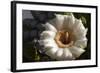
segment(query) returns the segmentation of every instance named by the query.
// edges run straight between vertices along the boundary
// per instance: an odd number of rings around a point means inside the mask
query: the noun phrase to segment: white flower
[[[83,52],[85,52],[84,48],[87,46],[87,40],[86,36],[87,32],[87,27],[86,29],[79,18],[79,20],[74,17],[73,14],[69,15],[64,15],[56,14],[56,18],[50,21],[45,24],[44,23],[44,28],[45,26],[46,30],[42,32],[40,37],[40,41],[39,43],[44,46],[45,53],[52,58],[58,60],[71,60],[75,59],[80,56]]]

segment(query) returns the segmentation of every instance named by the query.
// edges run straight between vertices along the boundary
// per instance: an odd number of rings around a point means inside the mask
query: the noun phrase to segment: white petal
[[[75,20],[75,16],[74,18],[73,14],[69,15],[65,15],[63,26],[63,29],[70,30],[72,30],[73,29],[75,25],[74,26]]]
[[[45,39],[54,38],[56,34],[55,32],[51,31],[43,31],[40,36],[40,39]]]
[[[54,59],[56,58],[55,53],[57,52],[58,48],[49,48],[46,52],[47,55]]]
[[[57,30],[60,30],[63,25],[64,20],[64,16],[60,14],[56,14],[56,18],[50,21],[49,22],[54,26],[55,26]]]
[[[54,40],[52,39],[44,39],[46,40],[41,40],[39,41],[40,45],[43,45],[45,49],[46,48],[58,48],[58,46]]]
[[[87,45],[87,38],[84,38],[80,40],[76,40],[75,45],[76,46],[81,48],[85,48]]]
[[[85,29],[84,31],[80,29],[78,32],[77,28],[74,32],[73,30],[73,35],[75,39],[75,40],[79,40],[84,38],[85,36],[86,38],[87,30],[89,29]]]
[[[70,24],[71,22],[74,26],[75,20],[75,18],[73,14],[71,12],[71,21]]]
[[[50,23],[46,23],[44,27],[47,29],[45,30],[51,30],[49,31],[57,32],[56,28],[51,24]]]
[[[63,60],[71,60],[75,59],[71,52],[70,52],[69,48],[65,48],[63,51]]]
[[[73,55],[74,56],[77,58],[78,57],[83,53],[86,51],[84,49],[73,46],[74,47],[70,47],[69,49]]]
[[[88,29],[83,26],[85,25],[83,25],[81,20],[76,19],[75,21],[75,25],[76,25],[75,27],[74,25],[73,34],[76,38],[76,39],[80,38],[79,39],[82,37],[86,36]]]
[[[63,50],[63,48],[59,48],[55,55],[56,55],[56,59],[58,60],[62,60]]]
[[[79,19],[79,23],[80,27],[81,30],[85,30],[85,28],[83,24],[81,19]]]
[[[82,19],[75,19],[75,28],[78,30],[82,29],[80,30],[85,30],[85,28],[81,20]]]
[[[67,22],[69,26],[73,26],[75,22],[75,18],[73,14],[71,13],[72,14],[65,18],[69,20],[69,22]],[[66,22],[66,21],[65,20],[65,22]]]
[[[83,29],[82,29],[79,27],[79,28],[77,28],[76,30],[74,29],[74,33],[76,33],[79,37],[81,34],[82,36],[86,36],[88,30],[87,28],[83,30]],[[76,32],[77,32],[77,33]]]

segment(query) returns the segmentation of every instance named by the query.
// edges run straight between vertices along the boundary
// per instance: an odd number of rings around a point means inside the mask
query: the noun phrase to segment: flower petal
[[[63,48],[59,48],[56,53],[55,56],[56,54],[56,59],[58,60],[62,60],[63,50]]]
[[[78,40],[75,42],[75,46],[82,48],[85,48],[87,45],[87,38],[82,38],[84,39]]]
[[[57,30],[60,30],[63,25],[64,17],[63,15],[57,14],[56,13],[56,18],[48,22],[51,22],[49,23],[56,27]]]
[[[40,45],[43,45],[45,49],[46,48],[58,48],[58,46],[54,40],[52,39],[44,39],[46,40],[41,40],[39,41]]]
[[[55,32],[51,31],[43,31],[40,36],[40,39],[45,39],[54,38],[56,34]]]
[[[63,29],[68,30],[66,31],[71,30],[75,27],[72,27],[76,25],[74,25],[75,21],[75,18],[71,12],[71,15],[67,15],[63,16],[66,18],[64,18]]]
[[[79,38],[80,39],[82,37],[86,36],[88,29],[83,26],[85,25],[83,25],[81,20],[76,19],[75,21],[75,25],[77,25],[73,27],[76,29],[73,29],[73,33],[77,40]]]
[[[63,60],[71,60],[75,59],[71,52],[70,52],[69,48],[65,48],[63,51]]]
[[[44,27],[47,29],[45,30],[54,31],[52,32],[57,32],[56,28],[51,24],[50,23],[46,23]]]
[[[83,24],[81,19],[77,20],[80,22],[76,25],[78,25],[77,29],[78,28],[82,30],[85,30],[85,28]]]
[[[73,55],[74,56],[77,58],[78,57],[83,53],[86,51],[84,49],[73,46],[69,48],[69,49]]]
[[[49,56],[54,59],[56,58],[55,53],[57,52],[58,48],[49,48],[45,53]]]
[[[84,38],[84,36],[85,38],[88,30],[89,29],[81,30],[82,29],[78,30],[77,29],[73,31],[73,35],[75,39],[75,40],[79,40]]]
[[[82,19],[75,19],[75,23],[73,24],[76,26],[74,26],[77,30],[81,30],[79,29],[84,30],[85,30],[85,28],[81,20]],[[73,32],[75,30],[74,28]]]

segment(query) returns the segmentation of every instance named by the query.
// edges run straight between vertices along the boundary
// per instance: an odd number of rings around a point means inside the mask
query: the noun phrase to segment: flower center
[[[73,41],[71,39],[71,34],[70,36],[69,32],[65,31],[61,31],[57,32],[57,33],[55,37],[55,40],[57,44],[60,48],[64,48],[69,47],[72,45],[73,45]]]

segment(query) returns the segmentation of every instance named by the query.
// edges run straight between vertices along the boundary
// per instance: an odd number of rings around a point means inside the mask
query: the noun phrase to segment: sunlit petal
[[[66,15],[64,16],[63,29],[68,30],[73,30],[73,29],[75,25],[74,26],[75,20],[75,16],[74,18],[73,14],[67,16]]]
[[[65,48],[63,51],[63,60],[71,60],[75,59],[71,52],[70,52],[69,48]]]
[[[81,30],[79,30],[75,29],[77,30],[73,31],[73,37],[77,40],[79,40],[85,37],[86,37],[86,36],[88,29],[87,28],[84,30],[79,29]]]
[[[56,59],[55,53],[57,52],[58,48],[49,48],[46,52],[47,55],[54,59],[55,57]],[[47,48],[46,47],[46,49],[47,49]]]
[[[76,40],[75,42],[75,46],[82,48],[85,48],[87,45],[87,38],[82,38],[84,39]]]
[[[47,23],[43,26],[47,29],[46,30],[50,31],[57,32],[56,28],[52,25],[49,23]]]
[[[63,50],[63,48],[59,48],[59,50],[57,51],[55,55],[56,55],[57,60],[62,60]]]
[[[72,47],[69,48],[69,49],[73,55],[73,56],[78,57],[83,53],[85,52],[85,50],[81,48],[74,46]]]
[[[56,43],[53,39],[44,39],[46,40],[41,40],[39,41],[40,45],[43,45],[45,49],[46,48],[58,48],[57,44]]]
[[[41,34],[40,38],[42,39],[46,39],[53,38],[55,37],[56,33],[52,31],[43,31]]]
[[[58,30],[59,30],[63,27],[64,17],[63,15],[57,14],[56,13],[56,18],[50,21],[49,22]]]

